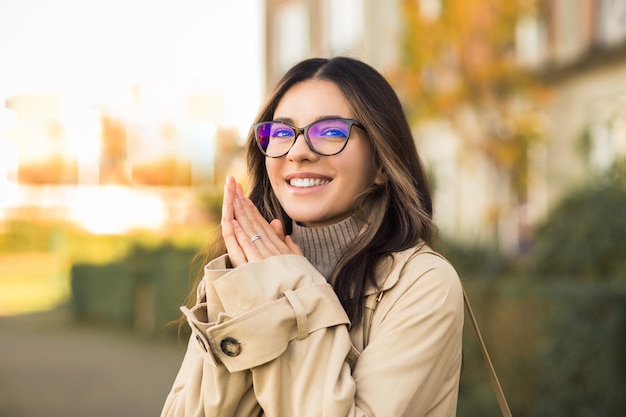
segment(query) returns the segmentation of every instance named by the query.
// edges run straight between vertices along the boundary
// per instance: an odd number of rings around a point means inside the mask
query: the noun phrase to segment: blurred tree
[[[529,174],[529,148],[543,136],[543,119],[534,105],[544,92],[541,86],[516,59],[516,27],[521,18],[538,15],[538,0],[402,0],[404,31],[401,63],[390,75],[398,89],[410,118],[416,124],[430,120],[444,118],[454,127],[461,142],[461,157],[471,159],[484,158],[498,175],[499,181],[510,190],[513,200],[508,206],[514,210],[527,202]],[[498,224],[497,219],[507,207],[492,207],[494,225]]]
[[[131,169],[133,182],[140,185],[165,186],[190,186],[191,182],[191,165],[189,162],[176,157],[165,156],[154,160],[137,162],[132,165]]]
[[[114,118],[105,114],[101,115],[101,145],[100,168],[100,184],[127,184],[129,183],[124,166],[127,157],[126,148],[126,127],[123,121]]]
[[[20,164],[18,170],[18,179],[21,184],[35,184],[39,185],[60,184],[76,184],[77,180],[78,170],[76,161],[68,158],[63,155],[54,154],[42,160],[25,162]]]
[[[50,184],[76,184],[78,177],[78,165],[76,159],[68,154],[67,150],[67,146],[64,138],[65,134],[62,124],[57,121],[50,121],[46,127],[43,141],[39,145],[47,150],[47,154],[39,159],[20,161],[18,168],[18,179],[21,184],[35,184],[39,185]]]
[[[547,221],[538,227],[534,244],[527,257],[519,265],[526,275],[542,280],[547,279],[554,280],[563,279],[590,282],[625,282],[626,270],[626,243],[623,238],[626,234],[626,217],[623,213],[626,202],[626,159],[617,162],[613,168],[598,178],[595,183],[568,196],[554,209]]]

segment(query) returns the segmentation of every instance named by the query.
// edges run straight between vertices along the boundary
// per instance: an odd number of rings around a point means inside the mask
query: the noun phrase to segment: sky
[[[233,125],[250,123],[261,101],[263,80],[262,9],[264,2],[257,0],[0,0],[0,100],[21,93],[53,93],[73,100],[93,102],[114,99],[128,93],[131,86],[138,84],[152,88],[222,94],[229,108]]]

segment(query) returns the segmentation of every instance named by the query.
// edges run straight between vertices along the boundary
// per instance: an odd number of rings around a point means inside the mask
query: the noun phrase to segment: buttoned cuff
[[[280,255],[271,257],[261,261],[245,264],[233,269],[229,269],[213,282],[214,289],[220,302],[224,308],[224,312],[234,316],[244,313],[267,302],[275,300],[283,295],[285,291],[316,284],[327,284],[326,280],[304,256],[298,255]]]
[[[349,320],[330,285],[326,283],[315,286],[300,288],[280,298],[230,320],[207,329],[207,336],[213,357],[223,363],[230,372],[234,372],[252,368],[268,362],[281,355],[292,340],[304,338],[316,330],[341,325],[349,325]]]
[[[333,289],[319,273],[304,257],[296,255],[282,255],[224,271],[213,270],[217,275],[206,280],[207,294],[211,292],[211,284],[223,309],[216,317],[204,317],[202,312],[213,309],[202,303],[191,309],[182,308],[205,355],[214,364],[222,362],[231,373],[264,364],[281,355],[291,340],[306,338],[310,333],[323,328],[349,324],[349,320]]]

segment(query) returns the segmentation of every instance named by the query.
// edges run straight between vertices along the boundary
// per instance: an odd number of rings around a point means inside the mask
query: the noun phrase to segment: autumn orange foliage
[[[400,65],[391,74],[391,78],[398,90],[411,120],[416,123],[435,118],[446,119],[454,125],[467,152],[477,152],[488,159],[504,176],[508,177],[520,200],[524,201],[528,171],[527,153],[530,145],[542,136],[542,120],[535,105],[543,89],[528,70],[518,63],[516,55],[516,27],[520,18],[538,14],[537,0],[439,0],[440,7],[434,14],[425,7],[426,1],[402,0],[402,15],[404,19],[402,58]],[[468,109],[478,130],[471,133],[464,125]]]

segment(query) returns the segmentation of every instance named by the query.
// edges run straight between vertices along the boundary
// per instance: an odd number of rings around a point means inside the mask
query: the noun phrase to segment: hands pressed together
[[[250,262],[262,260],[276,255],[287,254],[297,254],[302,255],[301,249],[289,236],[285,236],[283,225],[280,220],[275,219],[268,223],[249,199],[244,196],[242,187],[232,176],[228,176],[225,183],[221,222],[222,232],[231,264],[235,267]]]

